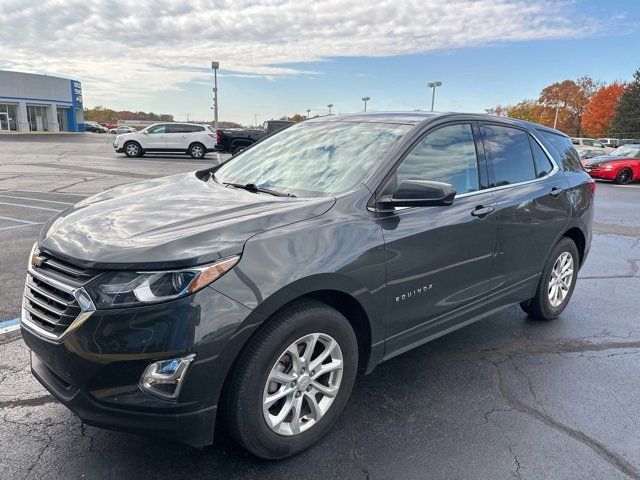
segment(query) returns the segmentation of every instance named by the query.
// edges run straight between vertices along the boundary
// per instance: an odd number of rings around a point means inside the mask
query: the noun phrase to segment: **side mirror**
[[[453,203],[456,193],[455,188],[450,184],[440,182],[417,179],[408,179],[401,182],[397,187],[393,195],[386,195],[379,198],[376,204],[384,208],[412,206],[447,206]]]

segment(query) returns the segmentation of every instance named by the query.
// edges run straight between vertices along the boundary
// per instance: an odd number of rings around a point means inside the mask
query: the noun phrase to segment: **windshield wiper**
[[[223,182],[224,185],[246,190],[250,192],[257,193],[266,193],[274,196],[295,198],[296,196],[290,193],[281,192],[269,189],[259,187],[252,183],[243,184],[239,183]]]

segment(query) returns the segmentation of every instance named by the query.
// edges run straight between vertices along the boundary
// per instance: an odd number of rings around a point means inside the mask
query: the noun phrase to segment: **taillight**
[[[596,183],[594,179],[590,178],[589,181],[589,187],[593,195],[595,194],[596,187]]]
[[[221,130],[217,130],[216,133],[216,143],[220,143],[221,141],[222,136],[222,132]]]

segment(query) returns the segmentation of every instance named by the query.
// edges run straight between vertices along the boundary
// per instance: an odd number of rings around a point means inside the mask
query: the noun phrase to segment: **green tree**
[[[627,85],[620,99],[609,131],[611,135],[622,137],[640,137],[640,68],[634,74],[634,80]]]

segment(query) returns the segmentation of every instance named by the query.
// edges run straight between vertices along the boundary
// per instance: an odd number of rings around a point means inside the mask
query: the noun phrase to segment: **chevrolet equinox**
[[[59,400],[88,424],[111,429],[165,435],[199,448],[212,443],[218,413],[233,437],[245,448],[262,458],[282,458],[307,448],[328,432],[345,407],[358,372],[368,373],[380,363],[517,302],[531,317],[551,320],[566,308],[591,244],[594,183],[584,171],[569,137],[555,130],[525,122],[483,115],[416,113],[334,115],[305,121],[261,141],[224,163],[208,169],[121,186],[84,200],[46,222],[30,256],[22,312],[22,335],[31,351],[32,374]]]

